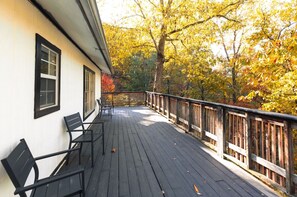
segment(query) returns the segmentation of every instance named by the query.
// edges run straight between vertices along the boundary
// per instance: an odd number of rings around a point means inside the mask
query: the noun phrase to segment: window
[[[84,112],[84,121],[95,109],[95,73],[91,70],[88,67],[84,66],[84,106],[83,110]]]
[[[60,68],[61,50],[46,40],[42,37],[36,33],[36,44],[35,77],[35,99],[34,118],[38,118],[40,117],[59,110],[60,108]]]

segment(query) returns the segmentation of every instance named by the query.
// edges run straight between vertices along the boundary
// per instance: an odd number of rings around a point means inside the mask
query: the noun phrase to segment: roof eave
[[[71,36],[71,32],[67,32],[56,18],[52,15],[51,10],[47,10],[47,8],[43,8],[39,3],[38,0],[27,0],[30,2],[40,11],[42,12],[44,16],[48,18],[52,23],[55,26],[60,30],[60,32],[64,34],[78,49],[92,62],[102,71],[108,74],[113,74],[112,64],[111,62],[104,32],[100,18],[99,12],[95,0],[77,0],[75,1],[85,21],[90,31],[95,42],[96,47],[100,52],[103,58],[106,65],[102,65],[91,58],[91,54],[84,50],[82,46]],[[65,13],[60,12],[61,15]]]
[[[103,55],[105,61],[110,71],[111,72],[107,74],[113,74],[112,64],[110,59],[109,52],[107,45],[106,39],[103,28],[97,4],[94,0],[77,0],[78,3],[81,10],[84,15],[86,20],[88,23],[90,30],[91,30],[95,40],[96,40],[98,46],[98,50],[100,50]],[[100,37],[102,37],[102,41],[100,41]]]

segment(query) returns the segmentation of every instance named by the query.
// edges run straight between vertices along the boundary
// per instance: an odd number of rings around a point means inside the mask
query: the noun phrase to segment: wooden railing
[[[296,193],[297,179],[297,167],[294,168],[294,159],[297,155],[293,153],[294,147],[296,151],[297,141],[293,142],[292,134],[297,132],[297,117],[284,114],[274,113],[216,103],[197,100],[152,92],[146,92],[146,104],[153,109],[185,129],[191,134],[197,137],[217,151],[218,155],[231,160],[268,183],[290,194]]]
[[[102,97],[108,104],[112,104],[114,106],[134,106],[145,105],[145,96],[146,96],[145,92],[136,92],[126,91],[124,92],[106,92],[102,93]]]

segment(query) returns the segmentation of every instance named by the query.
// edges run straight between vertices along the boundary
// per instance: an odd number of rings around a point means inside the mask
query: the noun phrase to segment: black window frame
[[[84,65],[83,74],[83,120],[86,120],[95,110],[96,105],[95,102],[96,86],[95,88],[96,82],[96,77],[95,72],[88,67]],[[93,74],[94,76],[94,109],[90,111],[86,116],[85,113],[85,98],[86,100],[85,95],[85,79],[86,81],[85,76],[85,72],[86,70]]]
[[[36,119],[49,114],[60,110],[60,103],[61,83],[61,50],[40,35],[36,33],[36,38],[35,59],[35,84],[34,105],[34,119]],[[58,54],[58,66],[56,69],[58,70],[57,77],[57,89],[59,90],[55,90],[55,93],[59,95],[57,95],[57,99],[55,102],[55,106],[54,104],[51,108],[50,106],[46,108],[42,109],[40,106],[41,83],[41,53],[42,45],[46,46],[48,48]]]

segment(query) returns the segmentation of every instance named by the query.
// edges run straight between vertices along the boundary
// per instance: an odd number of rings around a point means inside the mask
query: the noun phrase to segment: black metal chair
[[[84,169],[78,166],[77,168],[70,171],[59,174],[55,174],[43,179],[39,179],[39,170],[36,161],[58,155],[68,153],[75,150],[79,150],[78,148],[54,153],[34,158],[25,140],[21,138],[20,142],[7,158],[1,160],[2,163],[5,169],[16,189],[14,193],[15,195],[19,195],[21,197],[26,197],[26,191],[32,191],[30,195],[34,197],[49,196],[61,197],[79,194],[83,197],[85,192],[84,187]],[[25,185],[27,179],[33,167],[35,174],[34,184],[29,185]]]
[[[104,150],[104,121],[88,122],[83,123],[80,115],[79,112],[74,114],[67,116],[64,117],[65,123],[70,136],[69,149],[70,149],[72,144],[79,144],[80,149],[79,154],[79,163],[81,160],[81,155],[83,143],[91,143],[91,152],[92,168],[94,165],[94,142],[100,138],[101,136],[102,138],[102,154],[104,155],[105,151]],[[90,126],[95,124],[101,124],[101,126],[102,132],[93,131],[93,129],[90,129]],[[74,138],[72,133],[80,133],[80,135]],[[85,125],[88,124],[89,126],[86,130],[84,126]]]
[[[114,112],[114,106],[113,102],[110,102],[109,100],[109,103],[105,97],[101,97],[101,102],[104,107],[109,107],[113,110],[111,111]]]
[[[105,112],[107,111],[107,114],[112,117],[112,108],[114,108],[110,105],[104,105],[101,100],[102,99],[97,99],[97,101],[99,108],[99,117],[101,117],[104,113]]]

